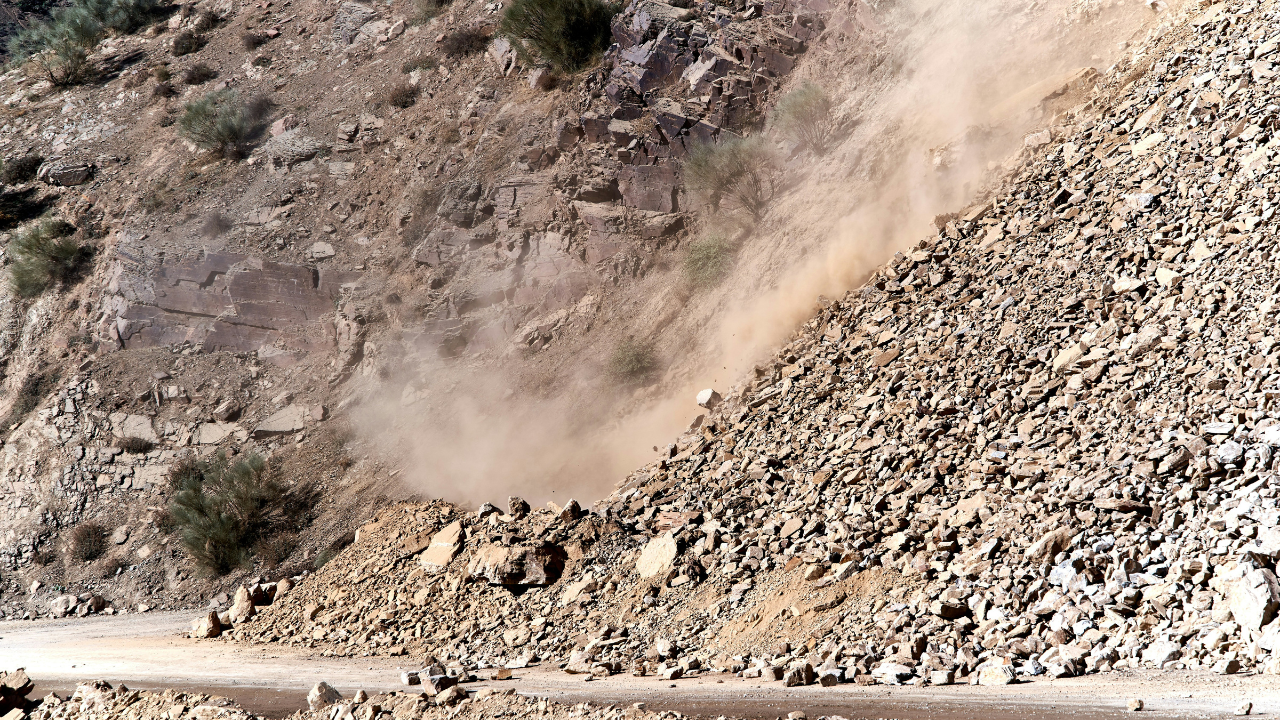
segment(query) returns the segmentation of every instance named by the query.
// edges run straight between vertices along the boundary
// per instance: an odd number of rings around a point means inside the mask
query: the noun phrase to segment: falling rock
[[[314,712],[334,704],[342,700],[342,695],[335,689],[326,682],[321,681],[314,686],[308,694],[307,699],[309,708]]]
[[[308,256],[313,260],[322,260],[334,257],[336,253],[331,243],[321,241],[313,244],[308,251]]]
[[[1141,699],[1134,698],[1127,701],[1127,709],[1132,712],[1137,712],[1144,709],[1144,701]]]
[[[273,414],[253,429],[253,438],[260,439],[298,432],[304,428],[307,411],[303,406],[291,404]]]
[[[191,637],[203,639],[215,638],[221,636],[222,628],[217,613],[211,611],[206,615],[196,619],[192,624]]]
[[[1237,716],[1245,716],[1250,715],[1253,707],[1253,704],[1249,701],[1245,701],[1240,705],[1239,705],[1233,714]]]
[[[509,496],[508,501],[508,514],[515,519],[520,519],[527,515],[531,509],[529,503],[522,498],[515,496]]]
[[[450,563],[465,539],[465,534],[460,521],[455,521],[433,535],[427,548],[418,558],[419,564],[427,571],[433,573],[442,572]]]
[[[677,543],[674,537],[669,533],[650,540],[641,551],[636,565],[637,571],[642,579],[646,579],[664,574],[670,571],[678,551]]]
[[[713,389],[708,388],[703,390],[698,393],[696,399],[698,405],[709,410],[713,410],[722,400],[721,395]]]

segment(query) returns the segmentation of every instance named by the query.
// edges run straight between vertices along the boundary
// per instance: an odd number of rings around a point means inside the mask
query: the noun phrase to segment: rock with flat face
[[[59,186],[77,186],[88,182],[93,176],[95,168],[92,163],[82,162],[57,158],[53,158],[41,165],[37,172],[37,179],[48,184]]]
[[[297,432],[304,428],[308,413],[304,407],[299,405],[290,405],[273,414],[255,428],[252,435],[256,438],[265,438]]]
[[[544,543],[537,546],[523,546],[507,547],[495,544],[483,546],[476,552],[468,566],[468,577],[485,580],[492,584],[511,585],[545,585],[556,581],[563,571],[567,555],[563,549],[554,544]]]
[[[642,579],[660,576],[672,569],[678,548],[675,538],[669,534],[650,540],[642,550],[636,564],[636,569]]]
[[[420,565],[429,572],[436,573],[443,572],[452,560],[460,548],[465,538],[465,533],[460,522],[455,521],[436,533],[431,539],[426,549],[418,558]]]
[[[335,689],[327,683],[322,681],[318,683],[312,688],[307,697],[308,705],[313,712],[337,703],[342,700],[342,695]]]
[[[191,638],[195,638],[206,639],[220,637],[222,629],[221,623],[216,612],[211,611],[205,615],[192,622]]]

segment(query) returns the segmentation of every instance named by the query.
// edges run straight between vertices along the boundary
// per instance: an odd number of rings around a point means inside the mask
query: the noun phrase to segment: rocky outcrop
[[[206,253],[194,258],[173,261],[139,243],[122,240],[116,250],[106,304],[112,312],[104,333],[122,349],[185,345],[211,350],[254,352],[276,364],[289,364],[306,352],[327,351],[336,347],[333,324],[334,302],[345,285],[358,282],[361,274],[267,261],[235,253]]]

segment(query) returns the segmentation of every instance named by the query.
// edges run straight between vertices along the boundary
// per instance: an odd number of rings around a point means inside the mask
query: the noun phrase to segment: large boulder
[[[671,534],[665,534],[659,537],[651,539],[642,550],[637,561],[637,570],[642,580],[663,575],[671,570],[678,551],[677,542]]]
[[[353,2],[341,2],[334,17],[332,32],[332,39],[335,44],[344,47],[352,43],[358,36],[362,27],[377,16],[377,12],[372,8]]]
[[[326,682],[321,681],[314,686],[308,694],[307,699],[309,708],[314,712],[342,701],[342,695],[335,689]]]
[[[91,163],[77,161],[59,158],[50,158],[37,169],[37,179],[48,184],[58,186],[77,186],[88,182],[93,176],[96,167]]]
[[[258,439],[267,438],[297,432],[303,429],[308,414],[305,408],[300,405],[291,404],[273,414],[253,429],[253,436]]]
[[[468,566],[468,577],[476,579],[482,578],[492,584],[511,585],[545,585],[555,582],[563,571],[567,554],[562,548],[549,542],[536,546],[526,546],[509,547],[491,544],[481,547],[472,558]]]
[[[206,639],[220,637],[222,630],[221,624],[216,612],[212,611],[192,622],[191,638]]]
[[[231,623],[240,623],[252,617],[256,614],[256,609],[252,599],[252,596],[247,587],[242,585],[237,591],[231,609],[227,612]]]

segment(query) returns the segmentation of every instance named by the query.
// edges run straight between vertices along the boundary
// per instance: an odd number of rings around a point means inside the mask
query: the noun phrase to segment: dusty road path
[[[920,688],[849,685],[784,689],[780,683],[713,675],[668,682],[625,675],[588,682],[547,666],[517,671],[515,679],[498,683],[483,681],[470,689],[492,684],[514,687],[519,692],[566,702],[591,702],[622,705],[645,701],[650,708],[713,717],[724,715],[769,720],[803,709],[811,719],[823,715],[910,720],[1106,719],[1124,717],[1127,698],[1143,698],[1150,716],[1185,718],[1228,718],[1245,699],[1253,702],[1253,715],[1280,714],[1280,676],[1218,676],[1203,672],[1140,672],[1051,681],[1045,680],[997,688],[961,686]],[[190,613],[152,613],[119,617],[0,624],[0,668],[24,667],[37,683],[37,692],[68,691],[86,679],[102,679],[143,689],[179,688],[228,696],[255,712],[278,718],[303,706],[307,689],[323,679],[345,693],[414,689],[399,685],[399,671],[408,658],[333,659],[290,648],[236,645],[224,642],[191,640],[181,636],[190,623]]]

